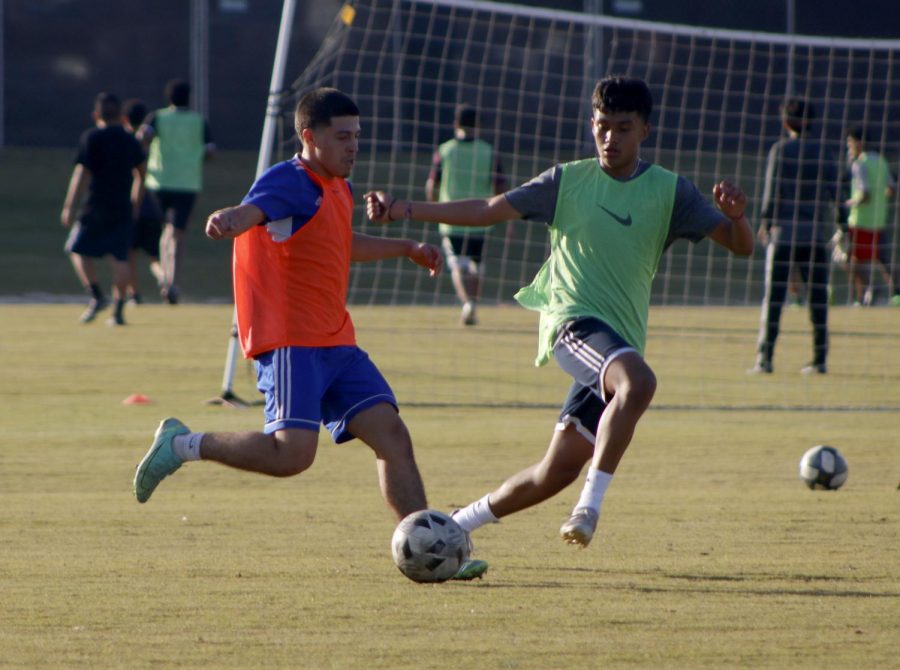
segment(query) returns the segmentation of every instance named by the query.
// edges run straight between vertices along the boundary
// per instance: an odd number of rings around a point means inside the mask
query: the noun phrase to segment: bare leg
[[[593,452],[593,444],[576,430],[573,425],[568,425],[565,429],[555,431],[543,460],[532,465],[509,478],[495,491],[488,496],[491,510],[498,519],[535,505],[554,496],[572,483],[578,478],[585,463],[589,461]]]
[[[185,245],[186,231],[178,229],[171,225],[170,260],[169,258],[168,279],[170,285],[177,285],[177,281],[183,261],[184,251]]]
[[[377,459],[377,467],[380,486],[385,502],[399,520],[413,512],[427,508],[427,501],[421,477],[415,461],[412,442],[408,430],[394,407],[387,403],[380,403],[357,414],[348,424],[349,431],[373,449]]]
[[[561,526],[560,533],[565,542],[586,547],[591,541],[598,521],[603,498],[612,476],[632,439],[637,422],[649,406],[656,389],[656,378],[652,371],[637,353],[630,351],[611,361],[604,377],[606,396],[611,398],[600,418],[592,461],[579,499],[569,519]]]
[[[592,467],[610,474],[615,472],[620,461],[631,441],[638,421],[649,406],[656,389],[656,378],[651,369],[637,353],[627,353],[611,362],[606,372],[605,381],[607,397],[613,396],[602,415],[598,427]]]
[[[271,434],[257,432],[233,433],[205,433],[200,448],[202,459],[215,461],[234,468],[279,477],[288,477],[301,473],[310,467],[314,461],[317,448],[318,432],[304,429],[284,429]]]
[[[130,264],[126,261],[119,261],[114,259],[112,262],[113,270],[113,295],[116,300],[125,300],[130,277]]]
[[[470,301],[471,297],[464,278],[463,273],[458,267],[454,267],[451,271],[451,278],[457,297],[461,304],[464,304]]]
[[[85,289],[89,289],[91,284],[95,283],[97,279],[95,265],[92,258],[83,256],[75,253],[70,253],[70,259],[77,276]]]
[[[128,263],[129,267],[129,274],[128,283],[126,289],[130,290],[131,294],[136,295],[140,293],[138,286],[138,275],[137,260],[138,252],[134,249],[129,251]]]

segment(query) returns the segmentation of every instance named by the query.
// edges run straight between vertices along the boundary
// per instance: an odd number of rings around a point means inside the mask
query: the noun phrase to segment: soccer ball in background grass
[[[801,458],[799,468],[800,477],[810,489],[835,490],[841,487],[846,481],[848,474],[848,465],[842,454],[835,447],[820,445],[806,451]]]
[[[459,568],[469,557],[469,545],[464,531],[454,520],[444,513],[434,510],[422,510],[409,515],[400,522],[393,535],[391,544],[394,562],[404,575],[415,582],[440,582],[448,580],[455,575]]]

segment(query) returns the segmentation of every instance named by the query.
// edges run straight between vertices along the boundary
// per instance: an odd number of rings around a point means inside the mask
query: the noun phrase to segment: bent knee
[[[317,434],[311,431],[278,431],[274,437],[275,457],[272,464],[271,475],[278,477],[289,477],[297,475],[305,471],[311,467],[315,459],[317,442]]]
[[[648,366],[644,365],[639,370],[628,376],[624,382],[619,385],[614,393],[620,397],[622,401],[630,405],[648,407],[655,394],[657,387],[657,379],[655,374]]]

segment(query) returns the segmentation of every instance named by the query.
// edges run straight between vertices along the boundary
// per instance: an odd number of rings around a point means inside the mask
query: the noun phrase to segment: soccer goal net
[[[749,217],[758,222],[768,148],[783,134],[778,107],[788,93],[811,101],[817,113],[811,133],[831,149],[838,175],[838,199],[850,197],[843,136],[851,125],[866,124],[869,146],[895,162],[900,146],[900,41],[845,40],[702,29],[471,0],[354,0],[340,10],[317,55],[283,96],[278,160],[297,151],[292,115],[297,99],[315,86],[335,86],[352,96],[360,107],[363,127],[359,158],[352,176],[356,201],[354,229],[371,234],[417,238],[440,244],[436,226],[413,221],[382,228],[366,220],[361,195],[368,189],[384,189],[401,198],[422,199],[435,147],[452,136],[454,110],[463,102],[479,111],[479,136],[495,147],[510,187],[518,185],[557,163],[594,155],[589,101],[596,80],[611,73],[646,79],[655,98],[651,132],[641,156],[685,176],[707,194],[720,177],[738,182],[750,197]],[[692,408],[900,408],[900,310],[850,307],[855,298],[846,270],[837,262],[831,270],[831,348],[829,375],[805,378],[798,371],[812,356],[812,333],[804,302],[808,291],[797,278],[797,308],[785,308],[773,375],[749,378],[745,371],[753,365],[764,284],[764,250],[760,246],[749,259],[735,258],[707,240],[695,245],[681,241],[664,253],[653,288],[647,358],[661,380],[655,405]],[[568,379],[554,367],[534,369],[537,317],[513,304],[514,292],[529,283],[549,252],[546,225],[511,220],[490,230],[484,251],[477,327],[460,326],[459,307],[448,273],[436,280],[406,260],[353,266],[349,299],[362,346],[371,352],[405,403],[516,406],[557,406],[564,394]],[[892,207],[887,228],[897,240],[898,214]],[[876,303],[887,298],[886,287],[875,286]],[[837,207],[825,224],[834,226],[842,216]],[[899,263],[896,244],[890,248],[890,264]]]

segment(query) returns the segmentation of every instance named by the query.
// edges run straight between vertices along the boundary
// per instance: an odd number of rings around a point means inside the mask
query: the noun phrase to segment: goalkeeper
[[[383,192],[366,193],[367,213],[374,221],[387,222],[405,217],[479,227],[518,218],[547,223],[551,242],[551,255],[530,286],[519,291],[515,297],[524,307],[540,311],[538,366],[552,357],[574,379],[544,458],[506,480],[499,488],[453,514],[467,532],[551,498],[575,481],[590,460],[586,483],[569,519],[560,528],[564,541],[586,547],[593,538],[605,492],[656,389],[656,377],[643,358],[651,286],[662,252],[679,237],[696,242],[707,236],[735,254],[750,255],[755,237],[745,216],[746,196],[738,187],[724,180],[712,189],[716,206],[712,206],[688,180],[639,158],[640,148],[651,132],[652,97],[644,80],[615,77],[600,80],[593,93],[591,127],[598,153],[596,157],[557,165],[508,193],[487,198],[438,203],[400,201]]]

